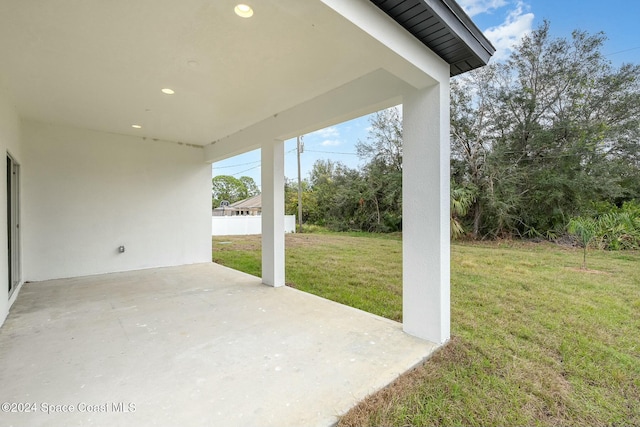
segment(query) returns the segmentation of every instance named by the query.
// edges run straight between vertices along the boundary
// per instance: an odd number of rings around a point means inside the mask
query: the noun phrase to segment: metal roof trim
[[[414,36],[418,40],[437,54],[450,65],[450,75],[454,76],[487,64],[496,49],[459,5],[453,0],[369,0],[375,5]],[[440,34],[435,40],[429,28],[438,27],[436,32],[445,30],[445,34]],[[420,26],[433,18],[437,19],[441,25],[432,24],[423,28]],[[451,36],[448,40],[442,36]]]

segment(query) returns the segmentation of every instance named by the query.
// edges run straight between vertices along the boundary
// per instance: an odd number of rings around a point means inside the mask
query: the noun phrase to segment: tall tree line
[[[524,236],[554,237],[562,232],[572,217],[589,213],[599,202],[620,206],[623,202],[640,198],[640,109],[639,66],[627,64],[615,69],[600,52],[606,37],[602,34],[591,35],[575,30],[570,39],[552,38],[549,33],[549,23],[545,23],[522,40],[507,62],[494,64],[452,81],[451,100],[452,185],[470,190],[472,201],[466,221],[473,237]]]
[[[571,218],[606,211],[640,198],[640,66],[629,64],[614,68],[602,53],[605,35],[574,31],[570,38],[552,38],[547,21],[520,42],[506,62],[493,64],[453,79],[451,83],[451,121],[452,233],[480,238],[541,236],[552,238],[564,232]],[[305,221],[339,230],[396,231],[401,229],[402,123],[399,109],[389,109],[373,115],[368,139],[357,144],[357,153],[366,164],[358,170],[330,160],[317,161],[304,184],[303,217]],[[287,212],[295,213],[297,206],[297,188],[290,182],[287,186]]]

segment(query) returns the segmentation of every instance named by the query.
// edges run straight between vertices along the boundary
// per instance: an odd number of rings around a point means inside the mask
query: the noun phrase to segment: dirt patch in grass
[[[609,275],[612,274],[606,271],[589,269],[585,269],[577,267],[565,267],[569,270],[582,273],[589,274],[602,274]]]
[[[215,237],[212,239],[213,251],[252,251],[261,250],[261,235],[248,235],[246,236],[225,236]]]
[[[562,240],[556,241],[552,241],[541,239],[524,240],[512,239],[498,239],[489,241],[477,240],[466,240],[453,242],[455,245],[475,247],[505,249],[517,249],[537,251],[551,251],[574,252],[579,247],[573,244],[569,244]]]
[[[286,248],[314,247],[321,245],[327,245],[342,244],[349,240],[349,236],[339,236],[315,234],[294,233],[296,234],[289,234],[285,236]]]
[[[349,241],[350,237],[348,236],[317,234],[292,233],[285,236],[286,248],[300,248],[342,244]],[[261,249],[261,235],[246,235],[244,236],[221,236],[213,238],[213,242],[214,250],[219,251],[252,251]]]

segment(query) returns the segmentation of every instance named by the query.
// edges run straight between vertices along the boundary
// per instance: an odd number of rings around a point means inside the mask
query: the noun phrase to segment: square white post
[[[262,229],[262,278],[263,284],[275,287],[283,286],[285,282],[284,198],[284,141],[277,140],[272,142],[263,143],[261,147],[261,159]]]
[[[450,212],[449,82],[445,81],[431,87],[413,92],[404,98],[403,112],[403,327],[405,332],[438,344],[443,343],[450,338]]]

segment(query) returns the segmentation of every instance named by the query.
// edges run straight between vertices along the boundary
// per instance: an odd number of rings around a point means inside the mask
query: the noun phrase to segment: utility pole
[[[304,149],[304,145],[301,136],[297,136],[297,157],[298,179],[298,214],[299,232],[302,232],[302,193],[301,172],[301,167],[300,156]]]

